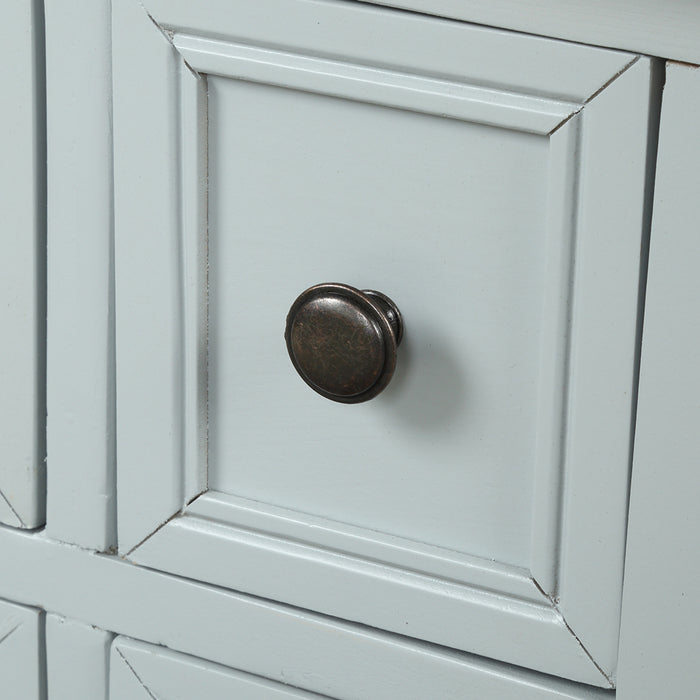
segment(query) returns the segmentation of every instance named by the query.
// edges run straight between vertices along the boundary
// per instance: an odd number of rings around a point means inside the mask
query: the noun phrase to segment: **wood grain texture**
[[[447,700],[480,700],[491,697],[501,700],[604,700],[610,696],[606,691],[511,666],[293,608],[132,565],[114,556],[105,556],[8,528],[0,528],[0,553],[14,564],[0,578],[0,596],[11,597],[26,605],[38,605],[59,615],[244,671],[341,700],[421,700],[436,697]]]
[[[44,36],[43,5],[41,0],[9,0],[3,3],[0,36],[0,93],[4,97],[0,115],[0,209],[2,216],[0,224],[0,325],[3,335],[0,345],[0,426],[0,522],[20,528],[36,528],[45,522],[46,456],[45,426],[46,406],[45,386],[46,368],[46,170],[44,74]]]
[[[44,647],[44,615],[40,610],[29,608],[0,599],[0,666],[1,692],[4,697],[21,700],[47,700]]]
[[[112,639],[111,634],[95,627],[53,614],[46,614],[46,656],[48,684],[51,700],[108,700],[109,665],[109,650]]]
[[[700,375],[698,360],[700,321],[696,306],[700,295],[700,239],[698,235],[700,175],[700,70],[668,63],[662,108],[643,338],[622,617],[619,678],[619,700],[654,700],[659,697],[690,698],[697,694],[697,660],[700,650],[696,624],[700,611],[698,540],[700,517],[696,499],[700,489],[698,426],[700,419]]]
[[[48,151],[49,304],[48,327],[48,409],[47,436],[50,467],[48,477],[48,532],[56,539],[103,551],[116,544],[116,501],[114,397],[114,308],[113,299],[112,208],[111,70],[110,41],[110,0],[46,0],[47,41]]]
[[[590,0],[583,2],[576,0],[466,0],[383,0],[380,4],[485,25],[494,26],[600,46],[626,50],[685,62],[700,63],[700,4],[683,0]]]

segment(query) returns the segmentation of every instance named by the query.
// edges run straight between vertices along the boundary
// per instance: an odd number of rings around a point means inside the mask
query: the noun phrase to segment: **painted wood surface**
[[[0,528],[0,553],[13,564],[0,578],[0,595],[27,605],[36,605],[58,615],[230,667],[341,700],[424,700],[433,696],[446,700],[472,700],[466,693],[473,690],[473,700],[603,700],[609,697],[608,691],[574,683],[478,657],[293,608],[132,565],[115,556],[103,555],[8,528]]]
[[[103,551],[116,543],[115,467],[112,209],[110,2],[106,0],[46,0],[47,39],[48,212],[49,245],[48,250],[48,408],[47,431],[49,472],[48,531],[54,538]]]
[[[117,408],[119,469],[117,484],[121,495],[118,500],[119,548],[130,549],[182,507],[185,497],[181,480],[164,480],[162,470],[153,468],[153,445],[158,445],[157,462],[170,465],[182,464],[183,407],[180,381],[171,381],[182,373],[181,278],[180,246],[179,169],[173,149],[179,138],[177,100],[180,70],[185,70],[184,63],[176,63],[176,52],[164,34],[152,23],[139,4],[130,0],[118,0],[113,3],[114,105],[115,280],[118,297],[116,307],[116,364],[119,383]],[[153,270],[153,260],[163,259],[165,276]],[[143,395],[138,387],[146,378],[151,388]],[[121,470],[121,463],[135,466],[133,470]],[[138,513],[136,520],[125,517],[129,511]],[[120,145],[129,142],[128,150]]]
[[[700,295],[700,239],[698,235],[700,176],[700,70],[672,63],[667,66],[661,122],[644,326],[623,605],[619,681],[619,700],[653,700],[657,698],[689,698],[697,695],[697,660],[700,649],[696,625],[700,611],[698,540],[700,517],[696,499],[700,489],[698,426],[700,419],[700,374],[698,368],[698,345],[700,322],[697,306]]]
[[[567,101],[582,102],[602,87],[612,75],[623,69],[630,59],[628,54],[572,44],[458,23],[427,19],[419,15],[391,12],[381,8],[352,2],[268,0],[233,4],[226,0],[202,0],[196,4],[186,0],[147,0],[144,4],[150,16],[162,26],[181,35],[200,36],[251,46],[265,47],[300,54],[388,68],[403,67],[406,72],[435,77],[454,78],[472,85],[494,85],[517,93],[534,94]],[[421,34],[415,41],[406,41],[406,35]]]
[[[590,683],[614,685],[637,345],[637,301],[644,240],[647,140],[659,87],[649,59],[523,37],[494,32],[355,5],[288,2],[283,26],[252,5],[242,13],[211,0],[203,5],[148,3],[162,29],[139,6],[126,0],[114,4],[116,258],[120,551],[139,563]],[[425,273],[439,286],[465,257],[456,231],[469,218],[457,212],[456,163],[433,177],[453,204],[412,209],[402,199],[413,175],[399,148],[387,151],[396,133],[408,130],[410,142],[436,144],[465,137],[472,149],[485,149],[494,124],[501,127],[495,170],[514,173],[509,157],[527,161],[537,193],[520,186],[475,188],[468,282],[436,296],[484,301],[466,330],[494,340],[470,351],[485,366],[470,386],[474,411],[450,406],[458,442],[433,439],[432,450],[425,429],[433,382],[417,389],[406,407],[423,434],[391,418],[402,407],[401,381],[364,411],[348,416],[297,386],[284,356],[275,354],[275,319],[299,290],[328,274],[345,278],[354,270],[391,282],[388,292],[407,303],[427,339],[452,331],[465,334],[447,343],[457,358],[440,395],[453,393],[471,335],[449,314],[429,333],[427,320],[442,310],[418,292]],[[492,230],[545,231],[501,271],[509,238],[478,233],[488,219],[479,202],[507,217]],[[310,512],[336,540],[352,541],[353,552],[328,550],[307,520],[303,545],[274,528],[303,517]],[[482,458],[481,449],[460,426],[465,415],[485,442],[507,451],[500,467],[529,455],[522,479]],[[448,59],[500,45],[510,54],[508,63],[467,63],[460,79]],[[452,266],[441,272],[427,249],[401,258],[401,244],[424,240],[426,229],[441,232],[433,245]],[[357,456],[359,441],[335,453],[348,431],[369,438],[382,467],[356,473],[368,460]],[[420,571],[371,560],[370,551],[411,550],[411,541],[421,542],[409,557]],[[168,520],[208,486],[218,513],[215,518],[193,504],[180,519]],[[376,263],[341,244],[370,231],[364,247],[386,246]],[[373,231],[377,221],[394,222],[404,208],[406,242]],[[405,39],[368,46],[361,21],[372,19],[383,32]],[[431,557],[439,570],[455,566],[455,552],[464,565],[456,589],[451,578],[432,582]],[[506,398],[487,383],[505,372],[524,393]],[[435,356],[416,329],[411,366]],[[483,470],[436,469],[458,453]],[[500,366],[494,347],[519,350],[519,361]],[[307,232],[301,254],[290,245],[299,235],[274,237],[287,229]],[[256,508],[262,533],[235,519]],[[333,132],[339,123],[357,147],[343,150]],[[287,175],[292,170],[318,194],[314,202]],[[405,50],[422,42],[441,47],[437,54]],[[491,511],[457,530],[453,524],[492,506]],[[314,441],[305,440],[304,416],[314,417]],[[289,573],[284,586],[271,574],[283,562]],[[221,506],[228,496],[242,498],[243,508]],[[580,620],[582,635],[571,631],[568,614]],[[394,540],[390,546],[371,538],[375,530]],[[319,452],[339,456],[331,471]],[[410,235],[424,210],[435,213]],[[390,157],[369,168],[376,151]],[[379,179],[363,190],[363,173]],[[598,513],[594,526],[586,527],[592,508]],[[519,268],[529,251],[537,261]],[[259,339],[252,351],[242,336]],[[527,601],[512,593],[520,583]],[[577,69],[561,72],[576,57]],[[208,245],[209,267],[200,263]]]
[[[0,426],[0,522],[19,528],[36,528],[44,523],[46,478],[45,467],[46,287],[45,166],[44,31],[42,0],[8,0],[3,2],[0,29],[0,93],[3,97],[0,112],[0,264],[0,327],[3,331],[0,346]]]
[[[596,45],[626,50],[693,63],[700,63],[700,4],[691,0],[588,0],[584,2],[577,0],[514,0],[383,0],[380,4],[449,18]]]
[[[46,657],[48,686],[51,700],[108,700],[109,667],[109,650],[113,635],[95,627],[54,614],[46,614]]]
[[[110,700],[134,700],[138,697],[168,700],[188,700],[194,697],[205,697],[209,700],[227,700],[232,697],[248,700],[321,700],[323,696],[313,694],[262,678],[241,673],[221,666],[125,638],[117,638],[112,646],[110,684]],[[137,690],[137,683],[142,687]]]
[[[47,700],[44,646],[44,616],[41,611],[0,600],[0,692],[4,698],[22,700]]]
[[[571,345],[572,368],[568,392],[570,410],[567,419],[571,427],[566,442],[565,490],[560,547],[563,554],[558,586],[559,608],[579,639],[614,680],[617,653],[630,469],[641,327],[640,296],[644,281],[650,219],[649,200],[651,193],[662,76],[658,64],[642,59],[586,107],[580,168],[579,215],[574,287]],[[615,417],[615,430],[609,430],[611,417]],[[605,246],[606,256],[597,253]]]

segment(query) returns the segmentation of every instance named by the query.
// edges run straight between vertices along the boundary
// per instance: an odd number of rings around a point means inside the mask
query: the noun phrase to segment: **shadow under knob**
[[[372,290],[359,290],[345,284],[327,283],[314,286],[303,292],[292,305],[287,317],[285,337],[289,354],[295,368],[304,381],[318,393],[332,400],[345,403],[359,403],[375,397],[387,386],[395,370],[397,349],[403,334],[402,316],[395,304],[387,296]]]

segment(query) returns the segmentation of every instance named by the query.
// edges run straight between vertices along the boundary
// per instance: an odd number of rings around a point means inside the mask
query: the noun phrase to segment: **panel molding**
[[[202,0],[195,6],[187,0],[147,0],[144,4],[150,17],[171,35],[189,34],[252,46],[257,46],[391,69],[400,66],[413,74],[451,79],[467,83],[573,102],[582,103],[601,89],[612,76],[622,71],[632,58],[630,54],[555,41],[506,31],[425,17],[411,13],[389,12],[383,8],[360,3],[319,0],[267,0],[232,4],[226,0]],[[421,42],[405,41],[405,37],[420,31]],[[417,44],[430,47],[430,51],[417,51]]]
[[[408,74],[408,73],[321,59],[317,57],[283,52],[176,34],[172,43],[191,67],[200,72],[385,106],[538,134],[547,135],[568,119],[579,106],[575,103],[517,93],[512,93]]]
[[[538,452],[532,548],[532,573],[461,557],[461,574],[435,577],[435,570],[421,573],[432,555],[446,572],[460,566],[438,549],[410,553],[408,566],[377,558],[377,552],[410,548],[396,537],[388,546],[381,536],[351,552],[346,544],[358,535],[326,520],[325,528],[299,514],[284,514],[210,493],[187,505],[206,488],[206,380],[206,296],[206,78],[199,70],[366,100],[368,74],[380,75],[398,90],[452,85],[461,109],[471,99],[477,104],[491,88],[480,82],[473,93],[458,85],[421,77],[406,82],[397,55],[388,70],[294,55],[272,48],[233,45],[160,27],[133,0],[119,0],[114,4],[116,250],[119,451],[119,550],[133,562],[256,594],[596,685],[614,687],[633,397],[637,317],[649,104],[655,97],[650,59],[612,54],[613,72],[596,76],[597,91],[566,107],[538,133],[550,135],[548,304],[542,312],[548,323],[540,362],[545,379],[539,405]],[[604,190],[617,191],[639,217],[615,218],[614,227],[595,211],[596,197]],[[605,509],[592,529],[580,526],[600,490],[605,490]],[[314,11],[355,18],[356,7],[314,2]],[[523,63],[536,53],[563,47],[531,38]],[[600,425],[597,400],[603,395],[616,405]],[[274,529],[281,523],[313,534],[306,538]],[[625,289],[612,303],[600,303],[621,283]],[[626,116],[626,129],[614,129],[616,109]],[[171,22],[182,21],[183,5],[174,3]],[[320,70],[320,85],[308,83],[308,70]],[[284,560],[288,575],[282,583],[274,569]],[[550,116],[552,99],[533,100]],[[509,104],[492,100],[489,110],[509,110]],[[428,31],[443,31],[443,24],[426,19]],[[595,334],[595,322],[610,328],[610,335]],[[318,539],[321,530],[333,540],[330,548]],[[579,619],[583,635],[570,625],[569,616]],[[479,112],[467,111],[460,117],[483,120]],[[555,75],[549,92],[557,92],[561,74]],[[604,445],[610,452],[606,459],[595,459]],[[594,372],[598,360],[605,369],[603,378]],[[132,176],[148,160],[140,181]],[[616,348],[608,353],[609,337],[616,337]],[[618,159],[617,151],[635,155],[632,159]],[[562,421],[563,409],[577,421]],[[595,571],[587,563],[595,550]],[[518,129],[509,117],[500,123]],[[318,585],[308,587],[309,571]]]
[[[390,566],[386,563],[284,539],[277,531],[272,535],[242,529],[228,521],[215,522],[199,517],[184,516],[173,519],[128,556],[134,563],[201,579],[220,586],[249,593],[391,631],[594,685],[609,685],[548,599],[540,593],[540,603],[519,600],[499,592],[486,592],[471,586]],[[532,598],[540,592],[529,591]]]
[[[10,528],[0,527],[0,551],[12,564],[0,578],[0,596],[27,606],[37,606],[60,616],[227,666],[343,700],[395,700],[397,695],[408,700],[421,700],[435,696],[449,700],[462,700],[466,688],[472,688],[477,697],[496,697],[506,700],[606,700],[610,692],[479,657],[291,607],[130,564],[117,556],[103,555]],[[106,590],[119,591],[119,595],[104,596]]]

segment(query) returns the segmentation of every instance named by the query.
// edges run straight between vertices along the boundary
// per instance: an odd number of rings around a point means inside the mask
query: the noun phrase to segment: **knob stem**
[[[403,337],[403,318],[396,304],[388,297],[380,292],[373,290],[362,290],[364,294],[377,304],[388,320],[394,335],[397,347],[399,346]]]

